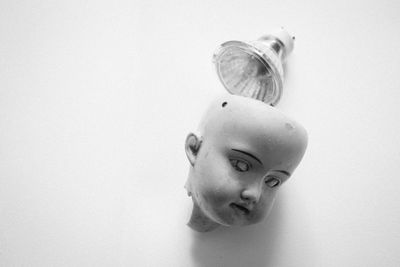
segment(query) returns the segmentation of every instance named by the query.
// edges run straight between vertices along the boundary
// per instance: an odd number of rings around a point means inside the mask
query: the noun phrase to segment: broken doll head
[[[225,95],[212,103],[203,118],[197,133],[188,134],[185,145],[186,153],[190,163],[190,170],[185,187],[193,202],[193,209],[191,218],[188,225],[195,230],[202,232],[210,231],[221,225],[228,226],[242,226],[260,222],[268,215],[280,186],[288,180],[302,159],[307,145],[307,133],[302,126],[282,113],[277,109],[257,100],[240,96],[230,95]]]

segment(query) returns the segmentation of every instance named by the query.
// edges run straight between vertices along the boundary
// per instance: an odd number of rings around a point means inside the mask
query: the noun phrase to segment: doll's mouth
[[[250,212],[251,211],[247,208],[243,206],[233,203],[231,203],[230,206],[232,208],[236,211],[237,211],[243,214],[248,215]]]

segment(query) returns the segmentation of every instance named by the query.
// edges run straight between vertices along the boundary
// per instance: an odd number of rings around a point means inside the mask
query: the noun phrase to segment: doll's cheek
[[[219,206],[232,202],[233,199],[235,199],[235,195],[233,191],[226,189],[228,188],[223,189],[215,188],[211,188],[213,189],[203,191],[202,194],[204,201],[214,206]]]

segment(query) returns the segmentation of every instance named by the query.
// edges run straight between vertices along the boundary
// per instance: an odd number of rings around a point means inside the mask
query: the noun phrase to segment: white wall
[[[247,1],[22,1],[0,1],[0,266],[212,266],[400,266],[400,131],[399,127],[400,97],[400,2],[396,1]],[[211,63],[211,56],[220,43],[233,39],[252,40],[279,26],[284,26],[296,36],[295,48],[288,61],[284,95],[278,107],[305,125],[309,133],[309,147],[304,159],[291,180],[283,186],[269,220],[262,224],[239,229],[223,229],[207,234],[194,233],[186,225],[190,212],[190,200],[183,189],[188,165],[182,146],[187,132],[194,130],[203,111],[213,97],[224,92]]]

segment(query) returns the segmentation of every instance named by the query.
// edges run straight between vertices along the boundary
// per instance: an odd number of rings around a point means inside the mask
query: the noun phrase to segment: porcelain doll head
[[[190,163],[190,170],[185,187],[193,201],[193,207],[192,216],[188,224],[192,229],[203,232],[212,230],[220,225],[229,226],[240,226],[258,223],[266,217],[271,209],[278,190],[283,183],[289,179],[303,157],[307,144],[307,133],[302,126],[276,109],[260,101],[240,96],[230,95],[225,95],[212,103],[203,118],[197,133],[190,133],[187,137],[185,145],[186,153]]]

